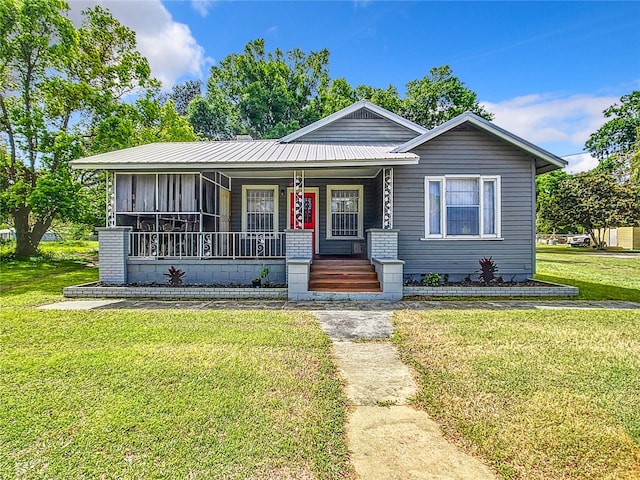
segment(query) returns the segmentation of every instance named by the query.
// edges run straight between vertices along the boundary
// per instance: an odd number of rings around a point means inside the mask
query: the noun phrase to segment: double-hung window
[[[327,186],[327,238],[332,239],[363,239],[363,185],[336,185],[334,186]]]
[[[493,239],[500,238],[500,176],[431,176],[425,178],[425,238]]]
[[[243,231],[248,232],[277,232],[278,227],[277,222],[278,217],[277,186],[256,186],[244,185],[242,188],[242,207],[243,211],[242,223]]]

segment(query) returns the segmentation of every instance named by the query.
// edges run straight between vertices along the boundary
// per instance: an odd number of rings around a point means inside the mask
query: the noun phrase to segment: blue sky
[[[247,41],[264,37],[268,50],[299,47],[306,52],[326,48],[331,52],[330,73],[332,78],[345,77],[353,86],[362,83],[379,87],[393,84],[403,93],[407,81],[421,78],[434,66],[448,64],[495,116],[495,123],[559,155],[566,155],[581,151],[587,136],[603,123],[602,110],[633,90],[640,89],[640,2],[390,2],[374,1],[290,2],[118,0],[101,0],[120,21],[137,31],[140,49],[150,60],[153,72],[169,88],[173,82],[193,78],[207,79],[209,67],[231,53],[240,52]],[[573,171],[593,167],[593,160],[584,155],[569,158]],[[73,11],[99,0],[71,0]]]

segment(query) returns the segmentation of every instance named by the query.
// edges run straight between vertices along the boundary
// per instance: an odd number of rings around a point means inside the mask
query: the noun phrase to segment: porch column
[[[377,258],[380,259],[398,259],[398,250],[397,246],[398,240],[398,230],[382,229],[367,229],[367,255],[369,259]]]
[[[123,227],[97,228],[99,244],[99,281],[108,284],[121,285],[127,283],[127,263],[129,251],[129,234],[133,227],[125,226]]]
[[[304,227],[304,171],[294,171],[293,174],[294,217],[292,228],[294,230],[302,230]]]
[[[388,300],[401,300],[403,293],[403,271],[404,261],[398,259],[398,231],[389,229],[369,229],[367,232],[367,243],[368,257],[375,269],[381,284],[384,296]]]
[[[114,173],[106,170],[106,227],[115,227],[116,223],[115,213],[116,211],[116,190],[114,180]]]
[[[393,168],[384,168],[383,170],[382,183],[383,181],[382,216],[383,220],[382,228],[386,230],[393,229]]]
[[[286,239],[287,284],[288,286],[288,296],[289,300],[304,300],[308,294],[308,290],[310,271],[310,265],[312,261],[313,251],[313,239],[314,231],[309,229],[289,229],[285,231]]]

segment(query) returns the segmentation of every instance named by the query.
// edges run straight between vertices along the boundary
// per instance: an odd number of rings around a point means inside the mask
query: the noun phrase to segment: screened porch
[[[280,258],[285,255],[284,232],[274,231],[274,198],[257,189],[247,200],[247,225],[242,232],[230,232],[231,204],[231,178],[219,172],[181,173],[118,173],[113,174],[108,192],[111,197],[108,202],[108,223],[112,226],[124,226],[131,227],[129,250],[129,257],[158,258]]]

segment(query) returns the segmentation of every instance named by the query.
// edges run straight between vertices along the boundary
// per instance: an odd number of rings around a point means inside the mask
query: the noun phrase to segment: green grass
[[[98,269],[95,265],[97,258],[97,242],[49,242],[41,244],[41,255],[28,261],[11,259],[7,254],[0,263],[0,308],[22,307],[39,305],[54,302],[62,299],[62,289],[67,286],[96,281],[98,277]]]
[[[437,310],[426,312],[397,312],[394,318],[395,328],[394,342],[399,348],[402,358],[417,370],[420,385],[415,404],[424,409],[442,425],[448,438],[480,456],[506,479],[640,479],[640,318],[638,311],[606,310],[451,311]]]
[[[544,247],[537,250],[537,273],[535,278],[545,281],[577,286],[581,292],[579,298],[593,300],[613,300],[640,301],[640,257],[617,251],[610,251],[601,253],[583,249],[573,249],[566,247]]]
[[[53,255],[30,262],[3,262],[0,324],[0,478],[196,478],[219,479],[265,478],[351,478],[344,435],[345,405],[338,376],[330,354],[330,342],[311,315],[304,312],[242,311],[195,311],[183,310],[127,311],[114,310],[66,311],[40,310],[32,306],[60,299],[62,286],[96,279],[97,268]]]

